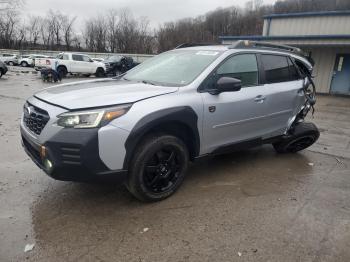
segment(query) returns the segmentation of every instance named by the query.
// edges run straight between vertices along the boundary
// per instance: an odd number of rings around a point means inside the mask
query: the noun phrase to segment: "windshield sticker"
[[[219,52],[209,51],[199,51],[195,54],[198,55],[203,55],[212,56],[216,56],[218,53]]]

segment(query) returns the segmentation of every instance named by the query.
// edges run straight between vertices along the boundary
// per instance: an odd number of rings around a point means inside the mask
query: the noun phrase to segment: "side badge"
[[[210,113],[214,113],[216,110],[216,106],[209,106],[209,111]]]

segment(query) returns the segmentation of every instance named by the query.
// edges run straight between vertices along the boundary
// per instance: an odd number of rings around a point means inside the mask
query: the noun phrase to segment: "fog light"
[[[44,165],[46,169],[50,170],[52,167],[52,162],[50,160],[46,159],[44,161]]]

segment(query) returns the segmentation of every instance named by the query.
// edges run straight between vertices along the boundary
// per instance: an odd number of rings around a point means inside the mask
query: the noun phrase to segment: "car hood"
[[[120,104],[131,103],[148,98],[175,92],[178,90],[178,87],[171,87],[157,86],[136,82],[123,80],[109,79],[100,79],[102,80],[83,81],[59,85],[47,88],[35,94],[34,96],[39,99],[55,105],[69,109],[80,109],[115,105]]]

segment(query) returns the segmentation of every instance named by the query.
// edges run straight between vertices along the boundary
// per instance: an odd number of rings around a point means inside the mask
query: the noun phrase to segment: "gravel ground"
[[[277,155],[270,145],[219,157],[193,164],[183,185],[174,196],[160,203],[144,204],[134,199],[123,186],[110,184],[87,184],[56,181],[48,177],[32,163],[21,148],[19,130],[20,117],[24,100],[37,91],[50,85],[40,81],[38,74],[11,71],[0,80],[0,261],[215,261],[350,261],[350,98],[319,96],[313,121],[321,128],[321,137],[317,144],[298,154]],[[34,244],[34,248],[25,254],[24,249],[27,244]],[[78,78],[70,78],[63,81],[76,81]]]

